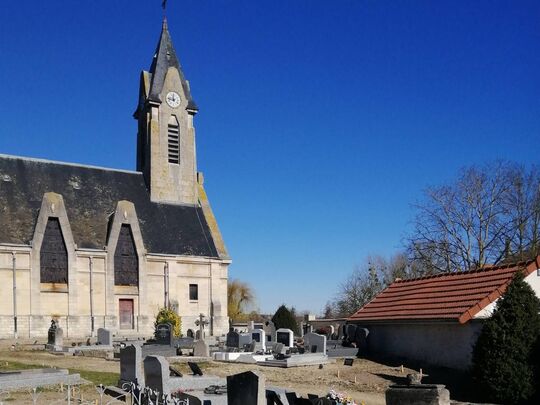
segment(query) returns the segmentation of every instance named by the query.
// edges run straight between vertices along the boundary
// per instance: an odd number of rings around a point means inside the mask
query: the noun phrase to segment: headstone
[[[342,324],[340,324],[338,328],[337,334],[337,338],[338,340],[343,338],[344,336],[344,325]]]
[[[351,342],[353,342],[355,338],[357,325],[352,324],[347,324],[345,327],[345,334],[347,339]]]
[[[294,346],[294,334],[292,330],[283,328],[281,328],[276,331],[276,341],[279,343],[283,343],[285,346],[292,347]]]
[[[255,325],[254,321],[249,321],[248,326],[248,332],[249,332],[254,329],[255,329]]]
[[[99,328],[97,332],[97,340],[99,344],[108,346],[112,345],[112,332],[104,328]]]
[[[227,394],[228,398],[227,405],[266,405],[265,376],[256,372],[249,371],[242,373],[227,377]]]
[[[335,334],[335,330],[333,325],[329,325],[328,328],[329,329],[327,337],[329,338],[331,337]]]
[[[255,329],[251,331],[252,339],[256,344],[255,345],[254,351],[260,351],[258,350],[266,351],[266,335],[263,329]]]
[[[208,344],[203,340],[197,340],[199,341],[195,341],[193,346],[194,350],[194,356],[201,357],[210,357]]]
[[[144,373],[142,369],[142,350],[140,346],[132,345],[120,349],[120,385],[124,382],[134,382],[140,385],[144,385]]]
[[[202,376],[203,374],[202,370],[200,368],[197,363],[192,362],[188,362],[188,365],[195,376]]]
[[[367,349],[367,338],[369,333],[368,329],[358,327],[355,332],[355,336],[354,341],[355,341],[358,348],[363,351]]]
[[[58,322],[52,319],[51,324],[51,325],[48,331],[48,345],[53,347],[55,349],[61,349],[63,345],[63,331],[60,327]]]
[[[251,344],[252,340],[252,336],[251,333],[246,333],[248,334],[239,334],[239,347],[242,348],[246,345]]]
[[[172,328],[171,324],[165,323],[161,323],[163,324],[158,324],[156,327],[155,334],[156,342],[157,344],[166,345],[172,346],[173,342],[173,339]]]
[[[161,356],[148,356],[143,360],[144,368],[145,385],[150,388],[166,395],[170,394],[169,378],[170,374],[169,369],[169,364],[165,358]]]
[[[353,358],[347,358],[345,359],[344,360],[344,365],[347,366],[353,366],[354,360]]]
[[[304,335],[304,347],[308,350],[313,353],[321,353],[326,354],[326,336],[314,333],[308,333]],[[312,350],[315,345],[316,347],[315,351]]]
[[[202,405],[202,404],[201,400],[197,397],[192,395],[190,395],[184,392],[181,392],[175,395],[176,399],[180,400],[179,404],[183,404],[185,403],[191,405]]]
[[[263,326],[263,331],[264,329],[267,338],[267,342],[275,342],[276,340],[276,329],[275,324],[271,321],[267,321]]]
[[[238,348],[240,347],[240,334],[237,332],[231,329],[227,334],[226,339],[226,345],[227,347]]]

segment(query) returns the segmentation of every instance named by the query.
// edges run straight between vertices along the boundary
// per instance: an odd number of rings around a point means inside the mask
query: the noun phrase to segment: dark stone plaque
[[[346,358],[345,360],[344,358],[344,365],[347,366],[352,366],[354,362],[354,359],[350,358]]]
[[[170,324],[166,323],[167,324],[157,324],[155,332],[156,344],[165,345],[172,345],[172,327]]]

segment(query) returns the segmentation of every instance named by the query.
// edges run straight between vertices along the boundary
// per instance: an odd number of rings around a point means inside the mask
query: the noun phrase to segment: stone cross
[[[202,339],[204,338],[204,326],[208,325],[209,323],[210,322],[206,319],[205,318],[204,314],[200,313],[199,317],[200,318],[195,321],[195,325],[199,327],[199,338]]]

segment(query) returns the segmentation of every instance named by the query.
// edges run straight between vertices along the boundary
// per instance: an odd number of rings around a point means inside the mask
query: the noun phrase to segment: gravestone
[[[144,379],[146,386],[161,393],[166,395],[171,393],[169,386],[169,378],[170,374],[169,369],[169,362],[162,356],[148,356],[143,360],[144,368]]]
[[[255,322],[253,321],[249,321],[248,326],[248,332],[249,332],[254,329],[255,329]]]
[[[251,344],[252,340],[252,336],[251,333],[246,333],[248,334],[240,334],[239,337],[239,347],[242,348],[246,345],[247,345]]]
[[[253,342],[255,342],[255,346],[254,351],[266,351],[266,335],[263,329],[255,329],[251,331],[251,333]]]
[[[294,346],[294,334],[292,330],[283,328],[281,328],[276,331],[276,341],[285,345],[285,346],[292,347]]]
[[[210,357],[208,344],[203,340],[199,340],[195,342],[193,346],[194,350],[194,356],[201,357]]]
[[[143,360],[144,370],[145,386],[166,395],[170,394],[169,379],[170,377],[169,364],[165,358],[161,356],[148,356]]]
[[[227,387],[228,405],[266,405],[265,376],[256,372],[249,371],[231,376],[227,376]]]
[[[112,332],[108,330],[103,328],[99,328],[97,332],[97,340],[99,344],[108,346],[112,345]]]
[[[354,360],[353,358],[347,358],[345,359],[344,360],[344,365],[347,366],[353,366]]]
[[[197,363],[192,362],[188,362],[188,365],[193,373],[194,376],[202,376],[203,374],[202,370],[200,368]]]
[[[276,340],[276,329],[275,324],[271,321],[266,321],[263,326],[263,330],[265,331],[267,342],[275,342]]]
[[[343,338],[344,336],[344,325],[342,324],[340,324],[338,328],[337,334],[337,338],[338,340]]]
[[[155,335],[156,343],[162,345],[167,345],[172,346],[173,342],[173,339],[172,328],[171,324],[165,323],[161,323],[163,324],[159,324],[156,326]]]
[[[48,331],[48,341],[47,345],[51,348],[57,350],[62,349],[63,343],[63,331],[60,327],[58,322],[52,319],[51,325]]]
[[[304,335],[304,347],[312,353],[321,353],[326,354],[326,336],[314,333],[308,333]],[[312,348],[317,347],[314,349]]]
[[[197,397],[192,395],[190,395],[184,392],[179,393],[174,396],[182,402],[179,403],[183,404],[185,403],[191,405],[202,405],[202,404],[201,400]]]
[[[353,324],[348,324],[345,326],[345,330],[346,338],[351,342],[353,342],[355,338],[357,326]]]
[[[276,343],[273,347],[273,352],[276,354],[281,355],[285,355],[287,351],[287,350],[286,346],[282,343]]]
[[[125,382],[133,382],[144,386],[144,373],[142,367],[142,350],[140,346],[132,345],[120,349],[120,380],[119,384],[120,386]]]
[[[329,325],[328,327],[329,331],[327,335],[328,338],[330,338],[335,334],[335,330],[333,325]]]
[[[232,329],[227,333],[226,338],[226,346],[228,347],[235,348],[239,348],[240,346],[240,334]]]
[[[356,330],[355,335],[354,341],[355,341],[357,346],[360,350],[365,351],[367,350],[367,338],[369,333],[368,329],[358,327]]]

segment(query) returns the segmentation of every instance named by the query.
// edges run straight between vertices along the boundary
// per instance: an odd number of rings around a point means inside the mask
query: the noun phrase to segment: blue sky
[[[205,172],[205,185],[233,261],[229,277],[245,280],[255,288],[261,311],[273,312],[281,302],[318,313],[337,291],[338,285],[368,254],[390,254],[400,249],[413,214],[411,207],[427,185],[451,181],[460,167],[502,158],[527,163],[539,162],[540,140],[540,2],[510,1],[289,1],[169,1],[168,20],[174,43],[200,111],[196,119],[199,170]],[[3,96],[0,100],[0,153],[36,157],[134,170],[136,123],[132,116],[136,104],[140,69],[148,69],[159,34],[162,13],[159,1],[35,1],[3,2],[0,17],[0,72]]]

